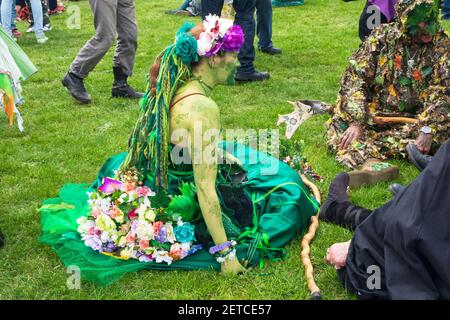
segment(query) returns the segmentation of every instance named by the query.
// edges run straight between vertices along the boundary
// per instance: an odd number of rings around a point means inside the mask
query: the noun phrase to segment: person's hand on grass
[[[339,269],[345,266],[348,254],[349,247],[350,243],[350,241],[346,242],[333,244],[331,247],[327,249],[327,254],[325,258],[326,262],[332,265],[337,269]]]
[[[357,140],[362,136],[363,132],[363,128],[358,124],[353,124],[349,126],[341,137],[338,142],[340,151],[341,150],[346,148],[355,140]]]

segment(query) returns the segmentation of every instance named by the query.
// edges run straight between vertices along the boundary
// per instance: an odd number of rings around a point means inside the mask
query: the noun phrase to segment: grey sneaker
[[[43,44],[47,42],[48,40],[48,38],[44,35],[39,35],[41,36],[36,36],[37,41],[39,44]]]

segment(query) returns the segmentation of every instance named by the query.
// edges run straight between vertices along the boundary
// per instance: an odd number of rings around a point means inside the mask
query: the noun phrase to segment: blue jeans
[[[15,29],[17,28],[15,23],[16,15],[15,5],[15,1],[12,1],[11,4],[11,29]],[[2,24],[1,17],[1,13],[0,16],[0,24]],[[1,6],[2,0],[0,0],[0,8]]]
[[[256,0],[257,29],[258,41],[258,49],[267,49],[273,47],[272,38],[272,0]]]
[[[11,12],[11,7],[15,5],[15,0],[2,0],[0,9],[2,20],[2,24],[5,30],[11,35],[12,33],[13,16]],[[32,0],[30,1],[33,12],[38,12],[38,14],[35,14],[34,21],[34,30],[37,37],[44,35],[43,28],[43,18],[41,0]],[[15,7],[13,11],[15,12]],[[14,15],[15,18],[15,13]]]
[[[185,10],[189,7],[189,3],[193,0],[185,0],[182,5],[177,9],[180,10]]]
[[[256,0],[233,0],[233,7],[236,12],[235,24],[241,26],[245,35],[245,42],[238,55],[240,66],[237,73],[244,74],[250,74],[256,71],[253,63],[255,58],[255,53],[254,42],[256,25],[254,17],[255,7],[256,9]],[[224,0],[202,0],[202,16],[203,20],[209,13],[220,16],[223,6]]]
[[[443,5],[442,14],[443,14],[442,18],[445,19],[450,19],[450,0],[445,0],[443,1]]]

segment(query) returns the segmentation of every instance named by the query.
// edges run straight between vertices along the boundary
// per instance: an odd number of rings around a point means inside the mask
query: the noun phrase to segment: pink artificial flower
[[[162,221],[158,221],[153,224],[153,231],[155,236],[157,236],[159,232],[159,231],[163,225],[163,222]]]
[[[123,185],[120,181],[106,177],[104,177],[102,185],[97,189],[101,192],[105,194],[110,194],[121,189]]]
[[[93,209],[91,213],[94,218],[96,219],[101,213],[98,209]]]
[[[128,236],[127,234],[126,239],[127,243],[134,243],[136,239],[135,235],[131,234],[133,233],[128,233]]]
[[[144,186],[136,188],[136,191],[139,197],[152,196],[156,195],[155,194],[151,189],[146,186]]]
[[[133,184],[126,183],[125,185],[124,183],[123,189],[126,193],[127,191],[127,193],[132,191],[135,190],[135,185]]]
[[[148,248],[149,246],[149,241],[147,240],[140,240],[139,245],[140,248],[144,250]]]
[[[181,255],[182,251],[181,245],[178,243],[176,243],[171,246],[169,254],[174,260],[179,260]]]
[[[91,227],[90,229],[89,227],[88,234],[90,235],[94,235],[95,231],[95,227]]]
[[[133,209],[132,211],[130,211],[128,215],[129,219],[133,219],[137,218],[137,212],[136,214],[137,208]]]
[[[116,206],[112,206],[111,211],[110,209],[109,215],[112,219],[116,219],[117,215],[120,213],[118,207]]]

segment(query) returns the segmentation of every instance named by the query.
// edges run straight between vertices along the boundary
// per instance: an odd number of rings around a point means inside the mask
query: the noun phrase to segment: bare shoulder
[[[219,113],[219,108],[215,101],[209,97],[202,95],[192,95],[187,97],[178,103],[173,107],[173,111],[179,111],[183,110],[183,112],[196,113]]]

